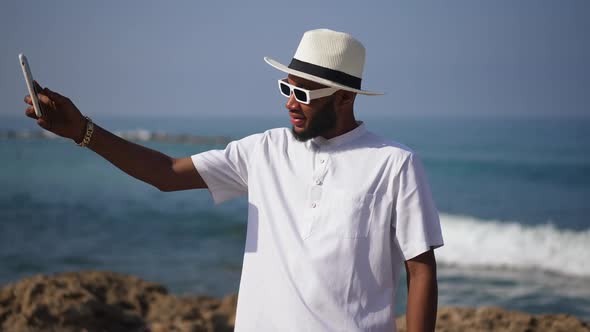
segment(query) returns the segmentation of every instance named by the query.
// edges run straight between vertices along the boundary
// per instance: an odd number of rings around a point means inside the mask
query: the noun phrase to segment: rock
[[[439,309],[437,316],[436,332],[482,332],[493,331],[516,332],[590,332],[590,325],[570,315],[560,314],[555,314],[533,315],[515,311],[509,311],[501,308],[493,307],[467,308],[449,307],[444,307]],[[398,332],[406,332],[406,327],[405,315],[397,319]]]
[[[90,272],[65,273],[49,276],[36,276],[24,279],[16,283],[7,285],[0,289],[0,331],[16,331],[31,332],[44,331],[87,332],[110,331],[114,332],[167,331],[191,332],[202,331],[233,331],[236,295],[220,299],[205,297],[180,298],[169,294],[163,286],[142,280],[136,277],[107,272]]]
[[[82,332],[123,332],[191,332],[234,331],[237,295],[231,295],[220,299],[204,296],[178,297],[169,294],[163,286],[133,277],[110,272],[89,272],[64,273],[48,276],[41,275],[23,279],[0,289],[0,331],[36,332],[47,331]],[[572,316],[563,314],[543,315],[533,315],[491,307],[469,308],[443,307],[438,312],[436,331],[453,332],[503,331],[512,332],[561,331],[565,332],[590,331],[589,324]],[[399,332],[406,332],[405,317],[399,317],[397,321]]]

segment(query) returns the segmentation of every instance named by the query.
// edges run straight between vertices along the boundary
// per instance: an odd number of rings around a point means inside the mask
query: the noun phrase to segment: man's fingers
[[[63,103],[67,101],[68,99],[60,94],[53,91],[48,88],[44,88],[42,91],[42,93],[46,95],[50,98],[57,103]]]
[[[39,101],[44,104],[47,105],[52,105],[52,100],[47,96],[43,94],[39,93],[38,96]]]
[[[43,104],[50,105],[52,105],[53,101],[51,97],[50,99],[47,95],[47,94],[38,93],[37,96],[38,100]],[[30,95],[26,95],[24,98],[24,102],[30,105],[33,105],[31,96]]]
[[[44,117],[46,117],[54,111],[56,107],[55,102],[45,95],[43,94],[38,94],[39,104],[40,107]]]
[[[38,93],[42,92],[43,90],[43,89],[39,83],[35,80],[33,80],[34,90]]]
[[[44,118],[38,118],[37,120],[37,124],[41,127],[47,130],[51,129],[50,128],[50,123],[48,119]]]
[[[35,119],[39,118],[36,115],[34,108],[31,106],[32,107],[28,107],[25,111],[25,116]]]

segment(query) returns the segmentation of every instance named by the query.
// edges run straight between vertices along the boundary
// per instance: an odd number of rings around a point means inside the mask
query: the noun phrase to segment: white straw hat
[[[269,57],[264,57],[265,61],[272,66],[286,73],[319,83],[328,86],[335,87],[365,95],[380,95],[384,93],[361,90],[361,83],[365,57],[365,47],[357,40],[348,34],[327,29],[318,29],[305,32],[290,64],[286,66]]]

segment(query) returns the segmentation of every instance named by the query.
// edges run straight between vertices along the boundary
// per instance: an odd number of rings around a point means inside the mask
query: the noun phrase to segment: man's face
[[[334,96],[330,96],[311,100],[309,104],[299,103],[292,94],[286,103],[286,107],[289,111],[292,125],[292,131],[296,139],[300,141],[306,141],[315,137],[324,135],[336,126],[337,114],[335,109]],[[288,83],[309,90],[313,90],[326,87],[324,85],[297,77],[289,75],[288,79]]]

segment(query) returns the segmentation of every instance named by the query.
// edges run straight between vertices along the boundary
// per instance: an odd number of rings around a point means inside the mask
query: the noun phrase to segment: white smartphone
[[[38,91],[36,91],[31,72],[26,56],[23,54],[19,54],[19,62],[21,66],[26,83],[29,93],[31,97],[34,109],[37,117],[42,117],[43,115],[42,108],[37,96]]]

